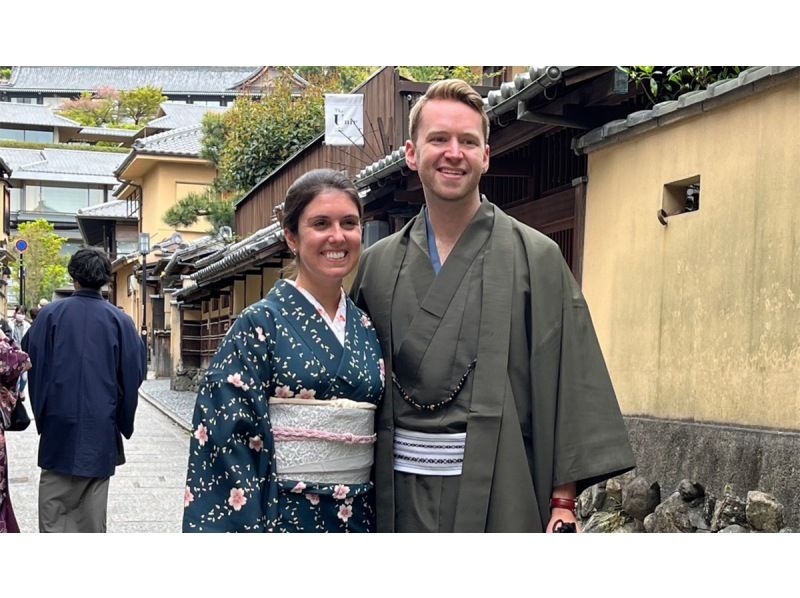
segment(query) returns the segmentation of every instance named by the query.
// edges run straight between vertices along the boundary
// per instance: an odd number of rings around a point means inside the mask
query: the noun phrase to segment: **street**
[[[189,433],[140,396],[132,439],[125,441],[126,464],[118,467],[110,482],[108,510],[108,532],[181,532],[184,486],[188,453]],[[22,533],[38,532],[37,496],[40,471],[36,464],[38,439],[33,422],[26,431],[6,433],[9,462],[10,496]]]

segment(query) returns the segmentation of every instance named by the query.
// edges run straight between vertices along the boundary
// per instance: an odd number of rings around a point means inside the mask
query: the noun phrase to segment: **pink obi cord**
[[[274,427],[273,430],[274,439],[283,441],[296,440],[325,440],[341,442],[348,444],[371,444],[376,442],[376,435],[365,436],[346,433],[341,433],[329,432],[311,429],[302,429],[282,427]]]

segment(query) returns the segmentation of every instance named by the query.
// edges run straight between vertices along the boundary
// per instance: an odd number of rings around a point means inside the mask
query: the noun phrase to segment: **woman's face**
[[[344,192],[331,189],[318,194],[305,208],[300,216],[296,235],[285,229],[285,234],[288,245],[297,254],[298,284],[309,289],[340,286],[342,279],[357,266],[361,249],[361,228],[358,210],[353,200]]]

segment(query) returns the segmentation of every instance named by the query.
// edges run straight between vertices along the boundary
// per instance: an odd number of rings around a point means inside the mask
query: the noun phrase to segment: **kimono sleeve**
[[[624,422],[593,325],[587,304],[565,262],[562,267],[562,285],[563,293],[561,353],[554,453],[554,486],[576,481],[578,493],[597,482],[622,474],[636,465]]]
[[[183,532],[264,531],[267,506],[272,497],[268,496],[269,480],[274,474],[271,467],[273,446],[269,423],[267,403],[270,393],[271,370],[269,357],[274,337],[274,325],[269,312],[250,309],[244,311],[226,335],[203,380],[196,400],[185,493]]]

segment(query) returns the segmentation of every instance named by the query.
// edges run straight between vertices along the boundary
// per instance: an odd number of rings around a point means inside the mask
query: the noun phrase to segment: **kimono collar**
[[[100,291],[92,289],[84,288],[79,289],[81,290],[76,290],[73,294],[73,296],[81,296],[95,298],[100,299],[104,299]]]
[[[338,341],[344,346],[347,319],[346,315],[346,297],[344,291],[340,288],[340,298],[337,310],[332,320],[329,316],[327,312],[318,300],[307,290],[297,285],[296,281],[292,280],[286,280],[286,283],[290,284],[295,288],[308,300],[335,335]]]

